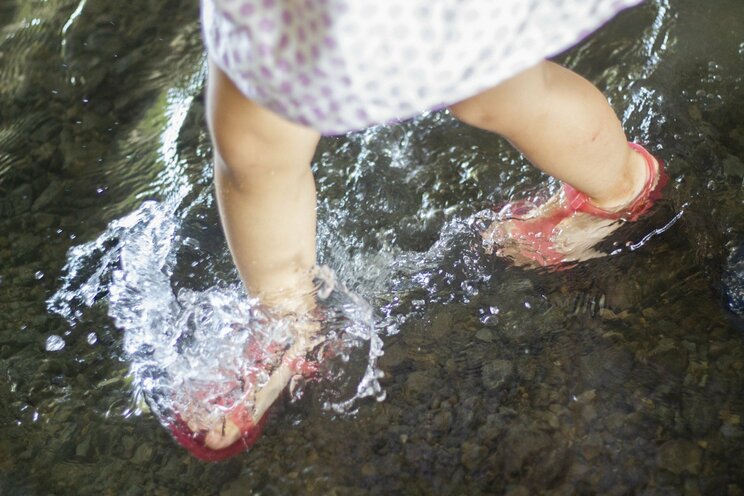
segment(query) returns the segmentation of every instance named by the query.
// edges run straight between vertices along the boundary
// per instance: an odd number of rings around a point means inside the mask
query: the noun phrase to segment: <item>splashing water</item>
[[[331,352],[347,359],[352,350],[369,343],[366,369],[352,397],[326,404],[327,408],[340,413],[349,411],[358,399],[371,396],[379,400],[384,398],[377,361],[382,354],[382,343],[372,307],[362,298],[346,289],[327,267],[319,269],[316,277],[318,309],[314,314],[324,316],[319,323],[309,318],[279,317],[245,294],[240,283],[215,285],[204,290],[187,288],[173,289],[172,276],[178,269],[178,250],[181,245],[190,242],[181,236],[176,201],[147,201],[131,214],[110,224],[104,233],[95,240],[70,250],[62,287],[49,301],[49,308],[68,319],[73,325],[81,319],[85,309],[107,295],[109,314],[116,326],[124,331],[123,348],[128,359],[135,397],[143,397],[165,425],[175,413],[188,411],[189,416],[206,423],[239,405],[251,406],[253,395],[269,381],[271,369],[298,336],[298,330],[320,325],[320,344],[317,339],[305,360],[321,362]]]

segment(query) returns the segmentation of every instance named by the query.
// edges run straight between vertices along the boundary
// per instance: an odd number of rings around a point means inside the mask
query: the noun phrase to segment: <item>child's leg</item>
[[[574,73],[555,64],[544,62],[487,91],[452,106],[454,115],[471,124],[500,134],[507,138],[537,167],[588,196],[589,201],[582,209],[588,211],[597,206],[602,215],[572,211],[579,208],[584,198],[577,195],[570,207],[559,193],[539,206],[516,201],[482,233],[487,253],[497,248],[499,254],[510,257],[517,265],[552,265],[562,262],[585,260],[603,255],[593,247],[621,225],[611,218],[625,216],[626,208],[648,209],[650,198],[648,191],[657,189],[661,176],[658,162],[648,156],[649,161],[629,147],[620,123],[604,96],[590,83]]]
[[[315,266],[316,204],[315,187],[310,165],[319,137],[317,132],[289,122],[247,99],[217,66],[210,63],[207,91],[207,118],[215,150],[214,169],[215,184],[221,219],[232,255],[244,283],[249,292],[277,311],[304,313],[313,307],[311,269]],[[269,407],[285,387],[293,374],[291,358],[305,352],[315,330],[309,323],[295,330],[293,344],[265,384],[254,391],[250,422],[229,413],[215,425],[200,425],[196,419],[184,418],[193,432],[205,431],[204,445],[213,450],[225,449],[241,439],[245,429],[253,429]]]
[[[640,192],[646,179],[646,168],[642,157],[631,151],[620,123],[604,96],[590,83],[571,71],[549,62],[544,62],[491,89],[452,106],[451,110],[455,116],[472,125],[501,134],[511,142],[537,167],[589,196],[595,205],[609,209],[624,205]]]
[[[319,137],[317,132],[290,122],[248,100],[216,65],[210,64],[207,99],[208,122],[215,148],[215,185],[221,218],[231,252],[242,279],[250,293],[261,298],[263,302],[280,310],[305,311],[310,303],[311,282],[310,271],[315,264],[316,244],[316,202],[315,187],[310,165]]]

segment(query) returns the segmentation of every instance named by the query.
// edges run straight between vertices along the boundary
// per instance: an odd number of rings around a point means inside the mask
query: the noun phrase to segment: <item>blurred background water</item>
[[[559,59],[599,85],[622,117],[629,134],[666,161],[672,181],[665,198],[645,220],[623,228],[603,247],[615,254],[560,273],[523,270],[483,253],[473,220],[477,212],[549,182],[502,141],[458,123],[445,112],[426,114],[412,121],[323,141],[314,164],[319,193],[320,259],[346,288],[329,305],[340,310],[338,337],[348,345],[325,377],[274,408],[263,436],[249,452],[221,464],[200,463],[175,444],[145,404],[153,357],[136,353],[162,330],[173,330],[200,311],[245,305],[222,234],[211,190],[210,146],[203,119],[204,55],[199,33],[197,1],[0,1],[0,494],[513,494],[741,494],[744,490],[744,351],[742,246],[744,239],[744,4],[735,0],[654,0],[623,14]]]

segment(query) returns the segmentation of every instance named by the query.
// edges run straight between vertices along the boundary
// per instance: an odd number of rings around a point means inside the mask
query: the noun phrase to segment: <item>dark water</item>
[[[604,248],[617,254],[559,273],[520,270],[483,254],[470,219],[478,211],[546,181],[500,140],[456,123],[447,114],[430,114],[400,125],[324,141],[315,162],[320,199],[320,257],[349,288],[375,308],[376,329],[356,336],[347,361],[337,360],[328,379],[307,386],[302,397],[276,406],[262,438],[251,451],[222,464],[204,464],[176,446],[136,392],[146,392],[129,349],[177,322],[176,316],[210,294],[237,303],[236,280],[211,197],[210,147],[203,123],[204,62],[195,2],[133,0],[125,3],[0,0],[0,353],[0,494],[367,494],[743,494],[744,485],[744,328],[741,315],[741,259],[744,225],[744,5],[739,0],[657,0],[624,14],[561,59],[602,87],[620,114],[631,137],[647,144],[666,161],[672,182],[665,199],[646,220],[624,228]],[[368,364],[380,377],[385,399],[364,398],[351,401]],[[48,300],[56,294],[68,318],[50,312]],[[677,217],[678,221],[658,236],[646,237]],[[378,363],[373,355],[379,339],[384,346]]]

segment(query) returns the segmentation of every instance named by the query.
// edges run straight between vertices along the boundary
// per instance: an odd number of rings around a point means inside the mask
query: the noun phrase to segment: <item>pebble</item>
[[[510,377],[513,371],[513,365],[510,361],[502,359],[498,359],[489,362],[484,365],[482,369],[482,377],[483,383],[486,388],[491,390],[500,388],[505,384]]]
[[[725,423],[721,426],[720,431],[724,438],[735,440],[739,440],[744,439],[744,431],[740,426],[734,425],[727,423]]]
[[[435,339],[440,339],[445,337],[452,332],[452,325],[453,319],[449,312],[445,311],[440,311],[432,320],[429,330],[430,335]]]
[[[434,417],[432,423],[432,427],[437,430],[441,432],[445,432],[449,431],[451,425],[453,420],[453,416],[451,411],[447,410],[444,410],[437,413]]]
[[[693,442],[686,440],[670,440],[663,444],[659,449],[657,457],[657,461],[660,467],[675,474],[689,473],[696,476],[700,471],[702,463],[702,450]]]
[[[687,426],[694,435],[701,437],[711,431],[718,428],[720,421],[716,405],[712,402],[698,396],[688,395],[682,396],[681,415],[685,421]]]
[[[481,328],[476,332],[475,336],[478,340],[489,343],[493,342],[494,338],[494,333],[491,329],[485,328]]]
[[[434,380],[427,371],[413,371],[407,378],[405,386],[408,393],[413,396],[420,395],[427,395],[431,393]]]
[[[479,444],[468,442],[462,444],[462,451],[461,462],[464,467],[469,470],[472,471],[478,468],[483,462],[488,452],[487,449]]]
[[[88,458],[91,453],[91,441],[90,436],[85,436],[79,443],[76,448],[75,453],[76,456],[82,458]]]
[[[133,464],[143,465],[149,463],[153,455],[153,447],[148,444],[141,444],[136,450],[132,459]]]
[[[375,465],[371,463],[366,463],[362,465],[361,470],[361,474],[365,477],[373,477],[378,474]]]
[[[127,459],[131,458],[134,454],[136,446],[136,442],[133,436],[129,435],[125,435],[122,439],[123,457]]]

